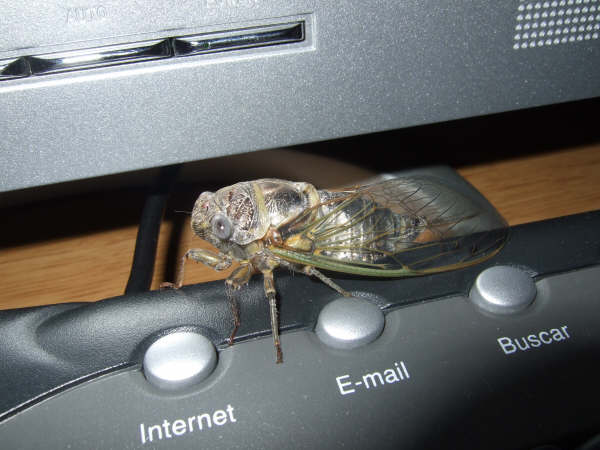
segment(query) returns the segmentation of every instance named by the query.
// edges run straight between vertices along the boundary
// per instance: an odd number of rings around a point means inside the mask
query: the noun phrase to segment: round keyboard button
[[[184,388],[200,382],[211,374],[217,364],[217,354],[213,343],[203,335],[188,331],[177,331],[157,339],[146,351],[143,362],[143,369],[145,376],[149,382],[161,389],[168,390],[175,390]]]
[[[518,268],[510,266],[495,266],[487,269],[480,273],[470,293],[470,297],[473,303],[483,310],[495,314],[510,314],[519,312],[525,309],[532,303],[536,296],[537,292],[534,281],[528,273]]]
[[[385,322],[385,318],[380,308],[376,305],[364,299],[352,297],[342,297],[326,305],[320,312],[315,330],[317,335],[323,343],[334,348],[349,349],[358,347],[374,341],[382,332]]]

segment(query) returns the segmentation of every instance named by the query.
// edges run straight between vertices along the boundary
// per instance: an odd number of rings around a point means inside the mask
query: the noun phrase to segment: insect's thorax
[[[319,194],[315,187],[310,184],[306,183],[272,179],[263,179],[252,182],[257,195],[257,205],[261,214],[270,227],[277,228],[283,224],[297,217],[305,211],[319,203]]]
[[[260,179],[254,181],[238,183],[220,190],[215,194],[216,202],[220,209],[231,221],[234,229],[231,242],[237,245],[245,247],[254,242],[264,239],[270,230],[276,229],[286,222],[295,218],[304,211],[319,203],[319,196],[317,190],[309,183],[296,182],[274,179]]]

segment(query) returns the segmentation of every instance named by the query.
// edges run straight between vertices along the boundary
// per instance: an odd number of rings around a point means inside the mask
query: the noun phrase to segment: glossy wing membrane
[[[342,272],[374,276],[407,276],[446,271],[479,263],[497,254],[507,238],[507,226],[501,216],[482,199],[468,197],[436,179],[423,177],[393,179],[379,183],[336,192],[320,191],[322,202],[279,228],[283,244],[272,248],[273,253],[289,261]],[[300,242],[304,245],[293,245]]]

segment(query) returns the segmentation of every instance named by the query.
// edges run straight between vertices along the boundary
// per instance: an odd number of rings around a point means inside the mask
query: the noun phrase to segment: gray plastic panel
[[[335,350],[321,343],[311,330],[286,333],[281,340],[287,351],[285,364],[274,365],[270,337],[245,342],[221,351],[218,368],[207,380],[186,392],[171,395],[150,385],[137,368],[90,381],[54,397],[5,421],[0,429],[0,440],[9,448],[249,448],[353,448],[486,448],[490,449],[529,448],[559,439],[565,434],[600,429],[600,391],[597,385],[597,351],[600,345],[597,282],[600,266],[542,279],[537,284],[538,296],[534,304],[522,314],[493,316],[483,314],[463,296],[393,310],[387,314],[385,331],[374,343],[350,350]],[[518,351],[514,339],[525,339],[529,345]]]
[[[600,41],[596,27],[600,27],[599,13],[564,7],[563,15],[578,19],[578,25],[559,29],[564,42],[553,43],[560,26],[541,16],[561,8],[542,7],[546,2],[515,1],[457,2],[423,1],[379,2],[372,0],[358,2],[231,0],[120,2],[109,0],[86,7],[77,2],[0,2],[3,18],[0,28],[0,60],[101,46],[302,20],[306,23],[306,42],[287,45],[138,63],[83,71],[0,80],[0,163],[3,167],[0,191],[4,191],[267,148],[276,147],[597,96],[600,96]],[[549,34],[534,36],[525,27]]]

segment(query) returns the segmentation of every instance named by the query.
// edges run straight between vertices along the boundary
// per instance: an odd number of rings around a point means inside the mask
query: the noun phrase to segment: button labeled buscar
[[[385,318],[380,308],[376,305],[364,299],[352,297],[340,298],[331,302],[322,309],[319,315],[315,331],[322,342],[331,347],[342,349],[352,349],[369,343],[377,339],[383,330],[385,322]]]
[[[203,335],[188,331],[178,331],[159,338],[146,351],[143,362],[143,369],[145,376],[149,382],[161,389],[174,390],[185,388],[201,381],[210,375],[216,366],[217,358],[216,350],[212,342]]]
[[[473,303],[483,310],[489,312],[496,314],[511,314],[524,310],[532,303],[536,296],[537,292],[534,281],[528,273],[516,267],[508,266],[496,266],[487,269],[480,273],[470,293],[470,297]]]

